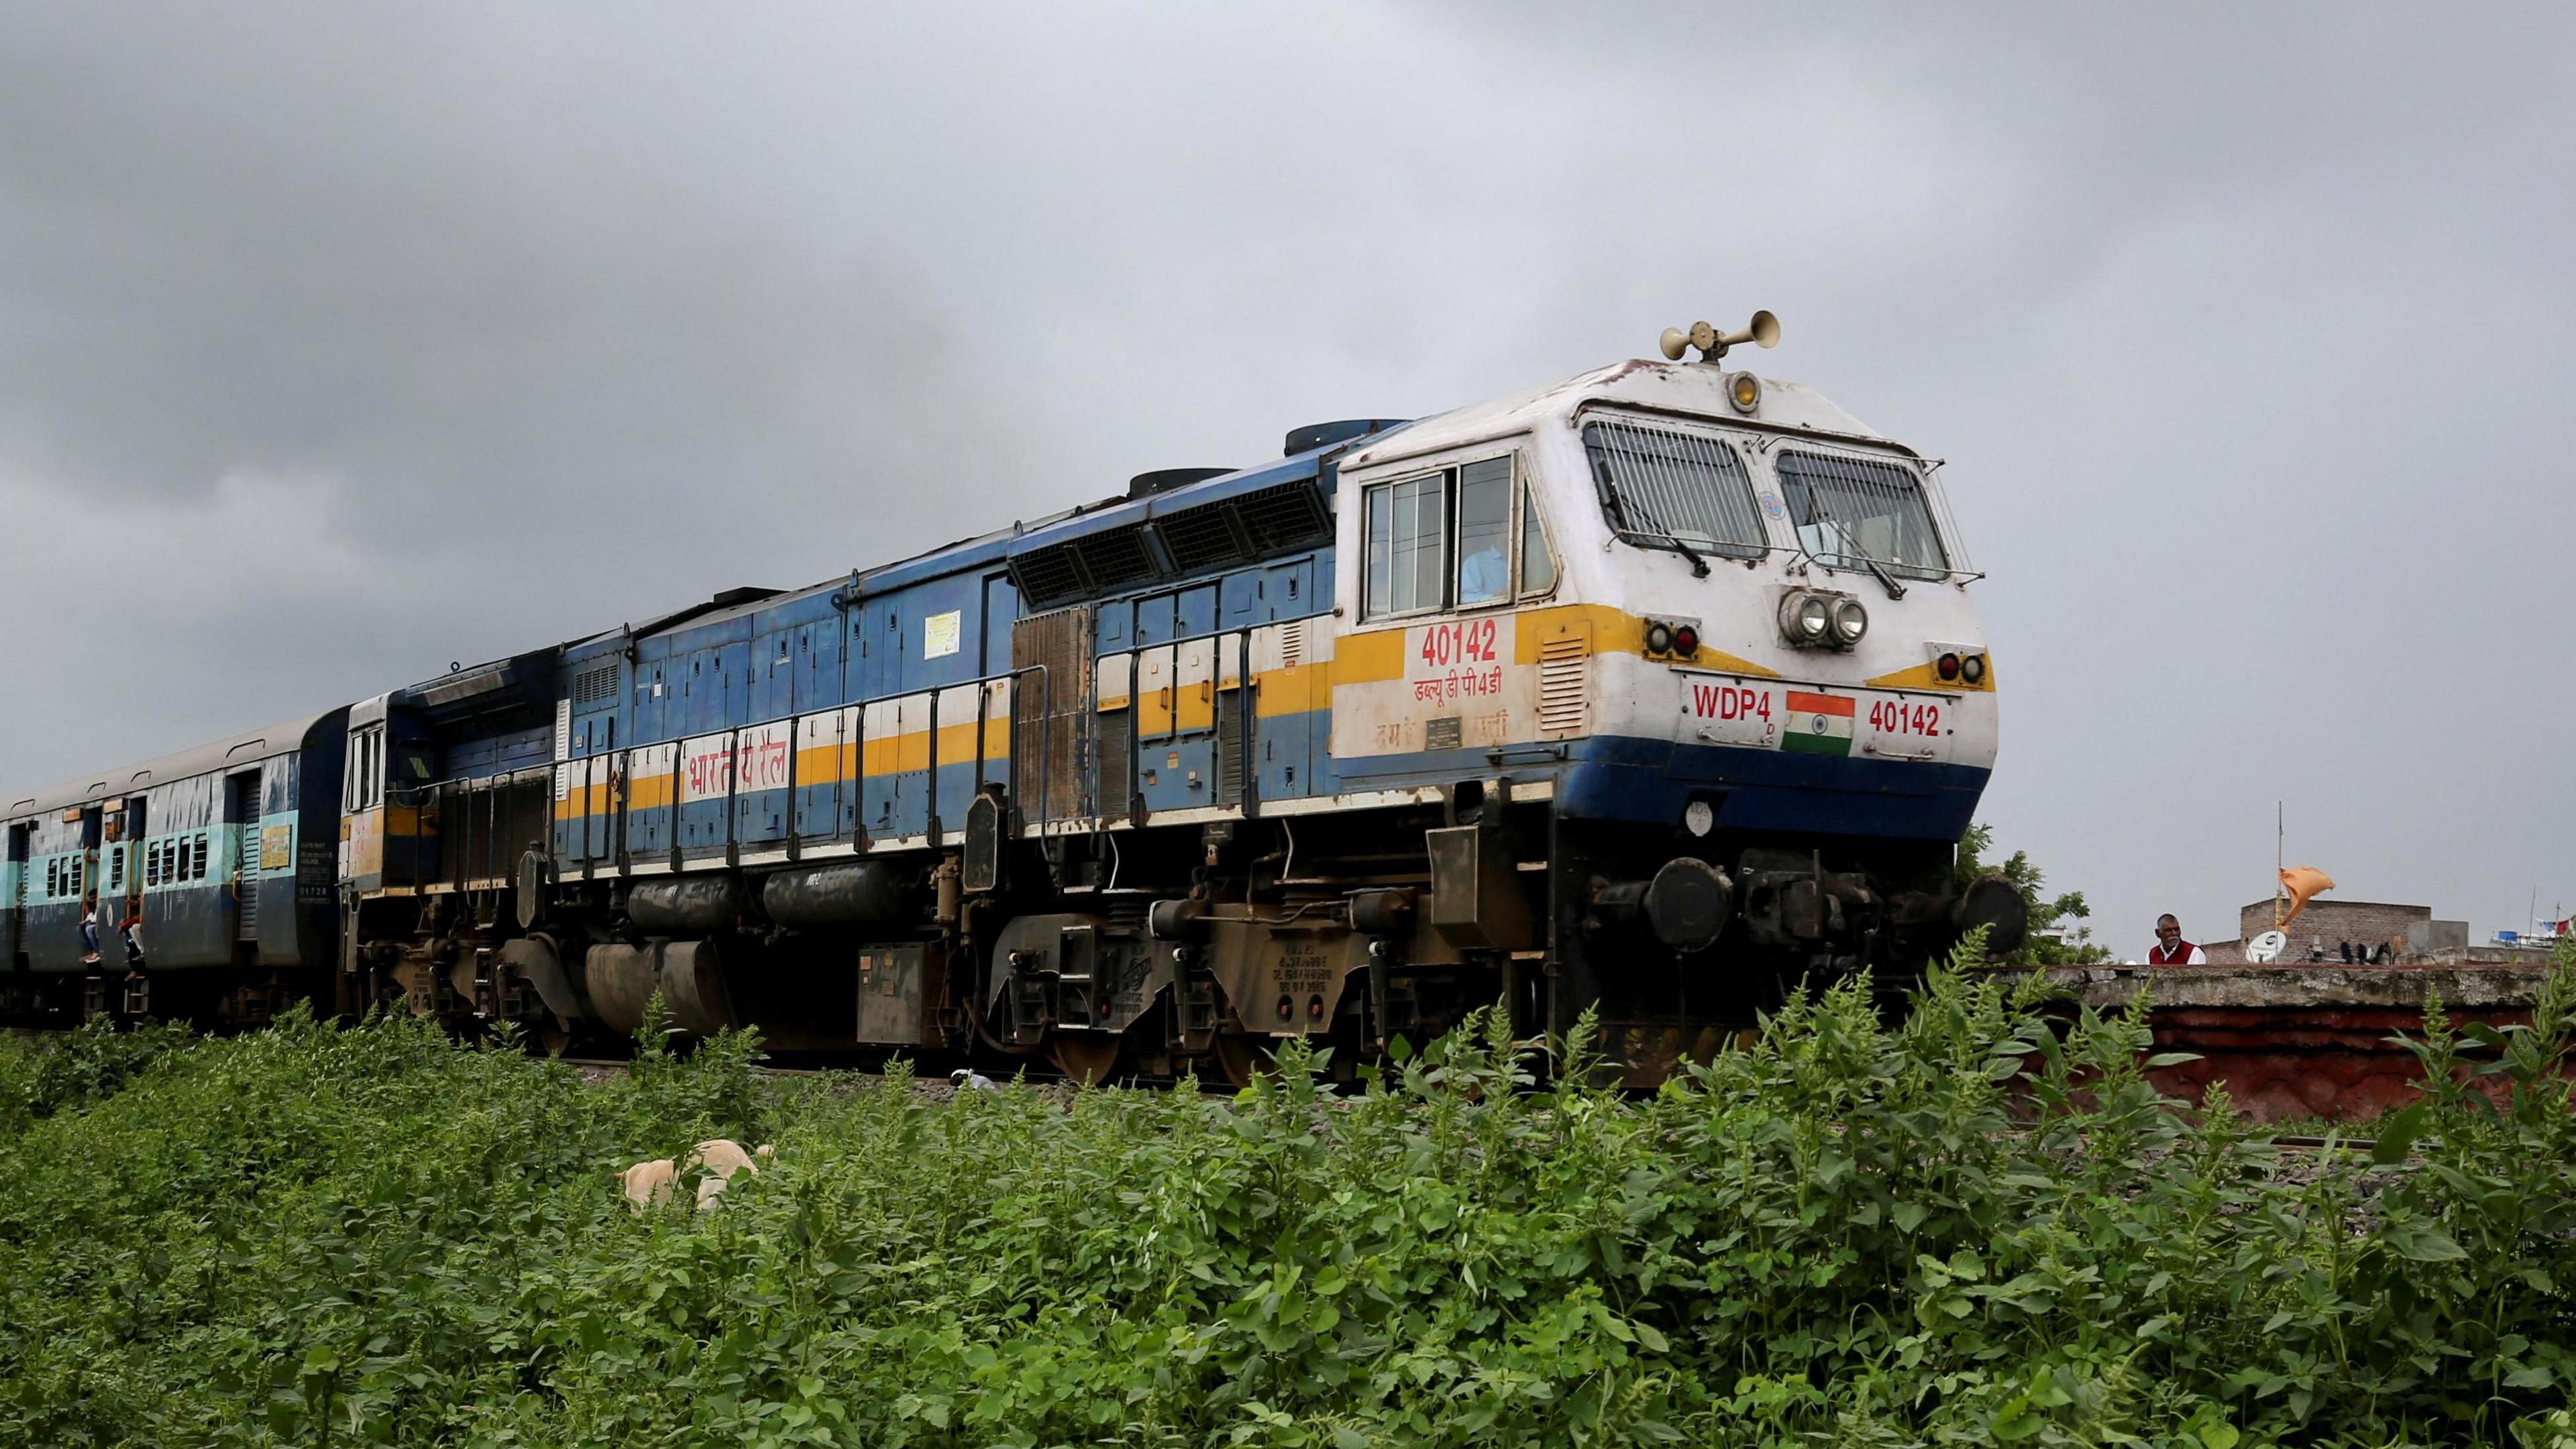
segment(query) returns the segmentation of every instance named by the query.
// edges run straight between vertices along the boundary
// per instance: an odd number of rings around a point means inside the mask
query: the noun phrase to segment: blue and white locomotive
[[[684,1031],[756,1024],[777,1047],[1045,1057],[1069,1074],[1243,1072],[1278,1037],[1329,1036],[1345,1064],[1499,1002],[1523,1031],[1561,1030],[1590,1007],[1639,1081],[1714,1043],[1789,980],[1820,971],[1917,967],[1973,923],[2016,937],[2020,900],[1999,881],[1958,887],[1953,861],[1996,754],[1995,682],[1959,540],[1929,463],[1805,388],[1725,367],[1729,347],[1777,337],[1761,313],[1743,333],[1667,332],[1662,361],[1631,360],[1519,395],[1415,421],[1366,420],[1301,428],[1269,465],[1144,473],[1119,497],[795,591],[735,590],[680,612],[398,689],[298,725],[1,805],[10,1000],[22,1010],[84,994],[139,1008],[180,1001],[252,1021],[297,993],[344,1012],[392,999],[466,1023],[517,1018],[554,1040],[632,1032],[657,994]],[[79,902],[141,880],[143,969],[83,963]]]

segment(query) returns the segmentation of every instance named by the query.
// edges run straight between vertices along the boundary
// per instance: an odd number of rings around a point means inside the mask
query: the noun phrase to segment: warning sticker
[[[926,616],[923,623],[924,635],[923,658],[932,659],[953,655],[959,652],[962,620],[962,610],[952,610]]]

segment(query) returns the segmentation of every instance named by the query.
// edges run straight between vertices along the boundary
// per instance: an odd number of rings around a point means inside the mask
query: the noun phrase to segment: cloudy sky
[[[24,6],[0,3],[0,783],[34,785],[604,626],[739,583],[799,584],[1103,493],[1144,467],[1258,461],[1300,421],[1427,413],[1645,352],[1663,325],[1772,307],[1787,330],[1763,370],[1813,383],[1870,423],[1946,459],[2006,692],[2004,756],[1984,817],[2093,903],[2104,935],[2134,953],[2159,908],[2213,939],[2269,888],[2275,799],[2287,800],[2290,856],[2335,873],[2346,897],[2426,902],[2487,932],[2575,894],[2569,542],[2576,512],[2561,401],[2576,389],[2574,10],[2327,6],[1855,9],[1792,25],[1698,4],[1570,7],[1311,6]]]

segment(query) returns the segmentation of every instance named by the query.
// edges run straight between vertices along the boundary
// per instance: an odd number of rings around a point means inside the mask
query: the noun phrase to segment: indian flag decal
[[[1851,754],[1857,702],[1853,699],[1791,690],[1786,692],[1786,713],[1780,748],[1789,752],[1842,756]]]

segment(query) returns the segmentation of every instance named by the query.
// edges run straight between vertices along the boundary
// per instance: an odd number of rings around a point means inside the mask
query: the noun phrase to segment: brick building
[[[2351,946],[2357,958],[2387,947],[2392,961],[2415,960],[2466,950],[2467,923],[2434,920],[2429,906],[2319,898],[2312,900],[2287,929],[2289,940],[2280,964],[2319,963],[2345,965],[2342,947]],[[2204,948],[2212,964],[2242,963],[2244,942],[2272,928],[2275,901],[2267,899],[2243,906],[2239,914],[2239,936],[2234,940],[2206,943]]]

